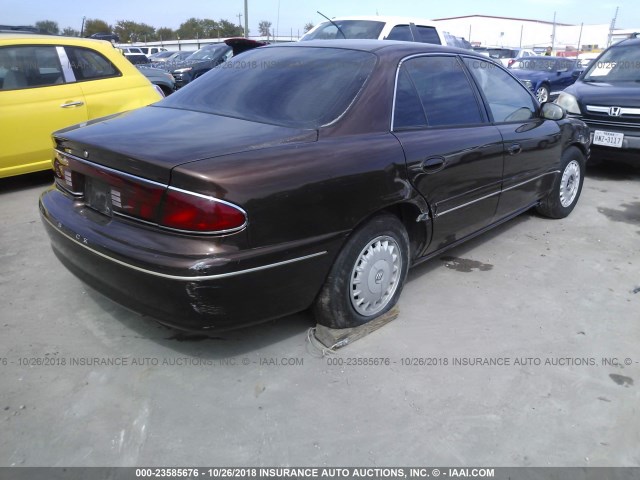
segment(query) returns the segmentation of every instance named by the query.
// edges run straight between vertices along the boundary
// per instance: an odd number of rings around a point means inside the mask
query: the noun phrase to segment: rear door
[[[404,149],[410,181],[429,203],[433,216],[433,239],[425,253],[437,250],[489,225],[493,220],[498,201],[502,179],[503,157],[502,138],[497,128],[489,123],[480,106],[478,95],[458,57],[453,55],[428,55],[406,59],[399,70],[393,120],[393,131]]]
[[[63,48],[52,45],[21,45],[0,47],[0,73],[2,80],[0,91],[0,129],[3,139],[0,155],[0,177],[50,169],[53,149],[51,134],[55,131],[87,120],[87,111],[83,93],[79,86],[73,82],[73,74],[68,70]]]
[[[66,46],[66,51],[75,76],[86,100],[88,118],[92,119],[140,107],[162,98],[153,89],[149,81],[127,61],[128,70],[118,68],[104,55],[98,51],[90,48],[74,46]]]

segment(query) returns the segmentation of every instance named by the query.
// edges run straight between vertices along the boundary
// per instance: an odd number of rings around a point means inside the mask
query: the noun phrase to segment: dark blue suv
[[[640,161],[640,38],[635,33],[633,38],[624,40],[608,48],[593,62],[576,83],[561,93],[556,102],[571,115],[580,117],[589,127],[592,143],[592,158],[604,159]]]
[[[558,96],[560,92],[575,82],[582,72],[582,68],[578,64],[577,60],[568,58],[545,56],[538,57],[529,57],[518,60],[509,67],[514,75],[520,79],[536,96],[540,103],[548,102],[551,97]]]

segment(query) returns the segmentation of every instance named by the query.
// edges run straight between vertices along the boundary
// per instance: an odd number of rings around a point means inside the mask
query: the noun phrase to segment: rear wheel
[[[317,323],[333,328],[347,328],[362,325],[384,314],[394,306],[400,295],[408,271],[409,241],[406,230],[398,218],[392,215],[384,214],[376,217],[352,234],[338,256],[324,285],[313,307]]]
[[[584,178],[584,173],[586,161],[585,157],[579,149],[575,147],[569,147],[562,156],[561,165],[561,173],[556,179],[552,189],[541,202],[537,209],[538,212],[550,218],[563,218],[569,215],[576,205],[582,189]]]

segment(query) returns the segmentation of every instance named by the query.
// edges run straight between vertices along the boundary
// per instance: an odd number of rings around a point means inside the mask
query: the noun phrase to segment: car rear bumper
[[[161,323],[183,330],[202,332],[214,332],[238,328],[294,313],[308,308],[315,298],[324,281],[336,253],[342,243],[344,235],[335,235],[303,242],[296,246],[288,244],[281,248],[255,249],[226,253],[220,256],[220,267],[201,270],[193,267],[201,263],[216,264],[216,258],[194,258],[191,254],[177,259],[175,253],[153,252],[153,266],[148,263],[148,248],[128,248],[126,252],[109,250],[108,225],[91,224],[87,219],[79,215],[72,199],[53,188],[44,192],[40,199],[40,213],[55,254],[68,269],[87,284],[119,303],[135,311],[151,316]]]

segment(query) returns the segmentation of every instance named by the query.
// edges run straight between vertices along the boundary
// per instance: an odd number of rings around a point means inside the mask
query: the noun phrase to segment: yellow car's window
[[[78,81],[112,77],[121,75],[119,70],[106,58],[99,53],[95,51],[84,48],[76,47],[65,47],[69,58],[70,63],[76,78]]]
[[[5,90],[13,90],[46,86],[64,83],[64,78],[58,56],[54,46],[18,46],[14,47],[0,47],[0,89]]]

